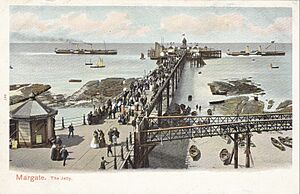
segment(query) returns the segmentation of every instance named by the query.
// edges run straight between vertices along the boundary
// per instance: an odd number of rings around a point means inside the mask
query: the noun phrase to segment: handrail
[[[144,131],[140,131],[143,133],[152,132],[165,131],[169,131],[181,129],[188,129],[192,127],[193,128],[202,127],[206,127],[221,126],[231,125],[242,124],[246,123],[246,124],[250,123],[261,122],[261,123],[273,121],[292,121],[292,119],[272,119],[270,120],[249,121],[245,121],[233,122],[226,123],[212,124],[208,124],[194,125],[188,126],[172,127],[166,128],[152,129]]]

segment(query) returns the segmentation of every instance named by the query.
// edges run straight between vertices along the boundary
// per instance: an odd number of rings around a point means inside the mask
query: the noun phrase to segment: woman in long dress
[[[98,130],[99,140],[99,144],[100,148],[102,148],[106,146],[106,143],[103,131],[98,129],[97,132]]]
[[[93,133],[93,137],[91,142],[90,147],[94,149],[99,148],[99,142],[98,135],[97,131],[94,131]]]
[[[56,146],[57,145],[53,144],[50,150],[50,154],[51,160],[56,160]]]

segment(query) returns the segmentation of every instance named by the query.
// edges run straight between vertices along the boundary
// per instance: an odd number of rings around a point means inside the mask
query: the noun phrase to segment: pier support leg
[[[173,98],[175,93],[175,87],[174,89],[175,85],[174,80],[175,82],[174,78],[174,74],[172,77],[172,93],[171,94]]]
[[[170,98],[169,100],[170,95],[169,92],[170,86],[169,82],[168,82],[166,90],[168,91],[166,91],[167,95],[167,106],[166,104],[167,111],[169,108]]]
[[[158,106],[158,116],[162,116],[162,102],[163,98],[162,100],[162,94],[160,94],[157,106]]]
[[[138,168],[138,167],[140,156],[139,140],[139,134],[136,132],[134,132],[134,163],[133,168]]]
[[[175,87],[177,90],[178,80],[178,69],[176,69],[175,74]]]
[[[146,149],[145,152],[146,150],[146,155],[144,159],[144,168],[149,168],[149,159],[148,154],[149,156],[148,149],[147,147]]]
[[[238,168],[238,133],[235,133],[234,136],[234,168]]]
[[[250,168],[250,149],[251,139],[251,135],[249,134],[247,134],[246,139],[247,137],[246,142],[246,165],[245,163],[246,168]]]

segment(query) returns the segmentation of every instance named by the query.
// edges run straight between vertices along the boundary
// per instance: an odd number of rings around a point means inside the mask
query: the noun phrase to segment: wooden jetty
[[[240,133],[246,136],[246,167],[250,168],[250,159],[251,133],[258,133],[274,131],[279,131],[292,130],[292,113],[259,114],[255,115],[223,116],[163,116],[163,100],[167,111],[170,104],[170,100],[174,95],[181,77],[185,65],[187,61],[191,62],[195,61],[196,66],[204,62],[203,59],[214,58],[221,58],[221,52],[212,50],[201,52],[194,56],[187,48],[175,49],[175,55],[163,54],[165,49],[156,42],[157,51],[152,50],[148,54],[153,55],[152,58],[157,60],[161,63],[167,63],[175,59],[177,62],[169,75],[152,99],[145,111],[145,115],[140,120],[137,131],[133,134],[133,148],[122,166],[126,166],[130,163],[133,168],[145,168],[149,167],[149,162],[148,155],[157,145],[165,141],[210,137],[227,135],[234,143],[233,154],[229,162],[233,159],[234,163],[234,168],[238,168],[238,137]],[[156,106],[157,116],[153,117],[150,115]],[[158,51],[162,51],[158,57]]]

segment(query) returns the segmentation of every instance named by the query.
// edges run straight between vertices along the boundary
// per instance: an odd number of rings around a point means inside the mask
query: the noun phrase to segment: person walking
[[[108,130],[109,141],[112,143],[113,129],[111,127],[109,131]]]
[[[112,148],[111,144],[108,144],[107,147],[107,156],[108,158],[110,153],[112,157],[113,155]]]
[[[70,136],[71,134],[73,138],[74,134],[74,128],[72,124],[72,122],[69,127],[68,126],[69,132],[68,139]]]
[[[69,154],[66,148],[65,149],[65,145],[64,145],[61,151],[61,156],[63,160],[63,166],[67,165],[66,164],[66,160]]]
[[[136,119],[133,119],[131,125],[132,123],[133,130],[137,129],[136,128]]]
[[[108,162],[103,158],[105,157],[102,157],[101,160],[100,164],[100,168],[99,169],[105,170],[106,168],[106,164],[110,163]]]

